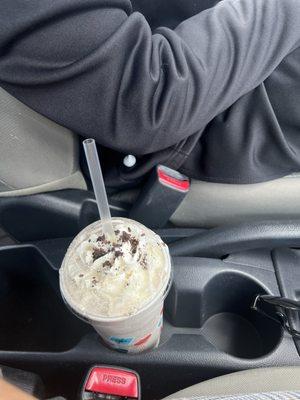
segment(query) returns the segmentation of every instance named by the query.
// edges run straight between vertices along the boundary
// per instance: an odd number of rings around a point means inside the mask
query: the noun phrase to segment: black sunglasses
[[[283,328],[286,331],[294,338],[300,339],[300,331],[291,328],[289,322],[289,318],[295,313],[299,318],[300,306],[300,302],[291,299],[278,296],[266,295],[257,295],[251,308],[254,310],[280,324]],[[267,308],[266,305],[270,305]]]

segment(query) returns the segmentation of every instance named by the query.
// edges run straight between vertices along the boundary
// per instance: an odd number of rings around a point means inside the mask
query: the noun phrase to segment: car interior
[[[64,304],[59,291],[58,272],[69,244],[78,232],[99,218],[96,202],[86,167],[83,162],[82,137],[37,113],[0,88],[0,306],[2,317],[0,321],[0,372],[5,379],[38,398],[92,399],[97,398],[142,398],[146,400],[169,398],[242,398],[252,394],[280,392],[283,398],[300,389],[300,354],[299,286],[300,282],[300,171],[273,181],[249,185],[220,184],[191,180],[160,165],[138,188],[109,192],[109,205],[112,216],[129,217],[137,220],[156,231],[169,246],[173,267],[173,282],[165,303],[164,322],[160,344],[155,350],[139,354],[123,354],[107,349],[90,326],[73,315]],[[86,391],[87,378],[95,366],[112,366],[135,372],[139,382],[137,394],[119,394],[96,395],[92,390]],[[154,26],[166,23],[164,17],[171,3],[166,0],[159,14],[146,0],[135,5],[137,11],[142,4]],[[176,9],[168,26],[175,26],[194,11]],[[202,1],[203,10],[214,2]],[[254,394],[250,399],[265,398]]]

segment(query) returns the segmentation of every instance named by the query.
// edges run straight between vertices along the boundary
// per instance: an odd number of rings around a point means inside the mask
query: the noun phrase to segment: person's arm
[[[130,15],[129,2],[125,0],[33,0],[25,3],[20,0],[2,0],[1,7],[9,16],[0,15],[0,85],[21,100],[39,112],[85,136],[92,136],[102,145],[124,152],[144,154],[168,147],[191,135],[205,126],[209,121],[267,78],[285,56],[300,45],[300,0],[223,0],[216,6],[185,21],[173,31],[166,28],[160,28],[153,34],[144,17],[137,12]],[[2,19],[9,19],[6,27]]]
[[[35,400],[36,398],[29,395],[12,385],[0,378],[0,400]]]

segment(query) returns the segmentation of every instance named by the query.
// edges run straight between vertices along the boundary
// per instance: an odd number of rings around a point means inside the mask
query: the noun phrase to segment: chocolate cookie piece
[[[93,262],[95,261],[106,254],[107,254],[107,251],[105,249],[101,248],[97,248],[95,249],[94,250],[92,255],[93,257]]]
[[[121,240],[123,243],[129,241],[131,238],[130,234],[124,231],[123,231],[120,238],[121,238]]]
[[[106,267],[111,268],[112,267],[112,263],[111,262],[107,260],[108,261],[106,261],[103,263],[103,267]]]
[[[139,244],[139,240],[135,238],[130,238],[130,241],[132,254],[135,254],[137,250]]]

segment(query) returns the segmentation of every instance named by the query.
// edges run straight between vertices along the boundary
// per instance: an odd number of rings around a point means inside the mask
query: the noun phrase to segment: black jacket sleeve
[[[29,106],[59,123],[85,136],[93,137],[102,145],[124,152],[144,154],[167,148],[188,137],[204,127],[209,121],[267,78],[285,56],[300,46],[300,0],[223,0],[218,5],[183,22],[174,30],[159,28],[153,33],[143,16],[138,13],[131,13],[129,1],[123,0],[1,0],[0,23],[0,85]]]

